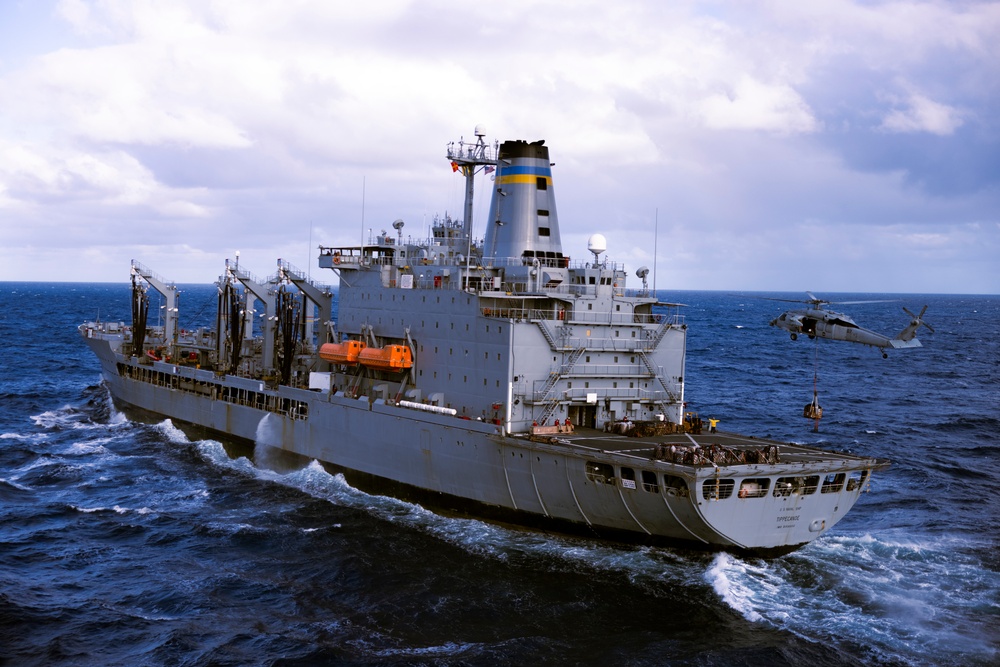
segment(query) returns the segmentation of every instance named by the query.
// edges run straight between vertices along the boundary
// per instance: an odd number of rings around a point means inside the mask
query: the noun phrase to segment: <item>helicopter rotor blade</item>
[[[797,299],[786,299],[767,297],[758,297],[765,300],[769,300],[781,302],[794,303],[810,303],[809,301]]]
[[[832,304],[840,304],[849,305],[860,304],[881,303],[892,302],[896,300],[862,300],[860,301],[849,301],[829,302],[825,302]]]

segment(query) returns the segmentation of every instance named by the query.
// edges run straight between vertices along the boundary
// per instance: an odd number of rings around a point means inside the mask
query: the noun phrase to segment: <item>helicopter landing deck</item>
[[[798,444],[723,432],[695,434],[687,433],[641,437],[607,433],[599,430],[577,427],[573,432],[563,433],[550,437],[536,439],[603,453],[622,454],[646,461],[657,460],[673,463],[714,467],[731,463],[790,464],[827,464],[839,462],[858,464],[857,456]],[[868,466],[879,468],[887,466],[889,462],[871,459]]]

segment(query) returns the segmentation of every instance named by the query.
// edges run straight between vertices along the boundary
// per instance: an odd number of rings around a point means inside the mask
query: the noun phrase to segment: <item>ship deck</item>
[[[553,436],[554,441],[575,447],[605,453],[628,455],[647,460],[662,459],[671,446],[679,450],[699,448],[704,452],[716,447],[739,453],[766,451],[769,447],[776,447],[781,464],[808,464],[840,462],[874,461],[879,468],[888,463],[860,455],[821,449],[815,447],[765,438],[741,435],[722,431],[698,434],[682,433],[637,437],[606,432],[594,429],[576,427],[573,432],[559,433]],[[713,465],[708,460],[693,465]]]

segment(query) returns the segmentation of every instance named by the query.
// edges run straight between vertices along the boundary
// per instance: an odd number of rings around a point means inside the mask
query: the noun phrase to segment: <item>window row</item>
[[[634,469],[626,467],[621,467],[617,478],[613,466],[603,463],[588,461],[586,465],[586,478],[595,483],[611,485],[620,485],[624,489],[640,490],[651,493],[660,493],[660,485],[662,484],[665,494],[675,496],[688,496],[688,484],[683,478],[674,475],[663,474],[661,479],[656,472],[647,470],[640,470],[638,477]]]
[[[846,491],[853,491],[861,487],[867,481],[869,470],[846,473],[831,473],[821,479],[819,475],[776,478],[772,491],[771,486],[772,479],[765,477],[744,479],[740,480],[739,489],[736,493],[738,498],[759,498],[767,496],[769,492],[775,497],[786,497],[794,495],[806,496],[816,493],[817,489],[823,494],[840,492],[846,485]],[[736,489],[736,479],[717,479],[705,481],[702,486],[702,495],[705,500],[724,500],[733,496]]]
[[[869,470],[846,473],[830,473],[821,479],[820,475],[783,477],[773,480],[767,477],[750,478],[739,480],[739,487],[737,492],[737,480],[718,478],[702,482],[702,497],[706,500],[725,500],[735,495],[739,498],[761,498],[770,495],[774,497],[803,496],[819,492],[824,494],[837,493],[846,488],[849,493],[862,487],[868,479]],[[616,476],[615,467],[610,464],[588,461],[586,465],[586,477],[591,482],[659,494],[661,483],[667,495],[688,496],[688,484],[682,477],[664,473],[661,478],[656,472],[648,470],[636,470],[622,466]]]

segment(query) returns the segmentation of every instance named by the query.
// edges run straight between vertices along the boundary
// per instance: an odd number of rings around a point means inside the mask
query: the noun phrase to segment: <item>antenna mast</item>
[[[658,206],[654,213],[654,256],[653,279],[653,293],[656,297],[656,287],[657,265],[657,254],[658,232]]]
[[[450,160],[453,171],[461,171],[466,180],[466,189],[464,207],[463,232],[471,243],[472,229],[474,188],[474,177],[478,167],[483,166],[487,174],[494,171],[497,162],[498,142],[491,149],[485,142],[485,127],[481,124],[477,124],[474,130],[476,138],[476,143],[465,143],[462,137],[457,145],[453,141],[448,144],[447,156]]]

